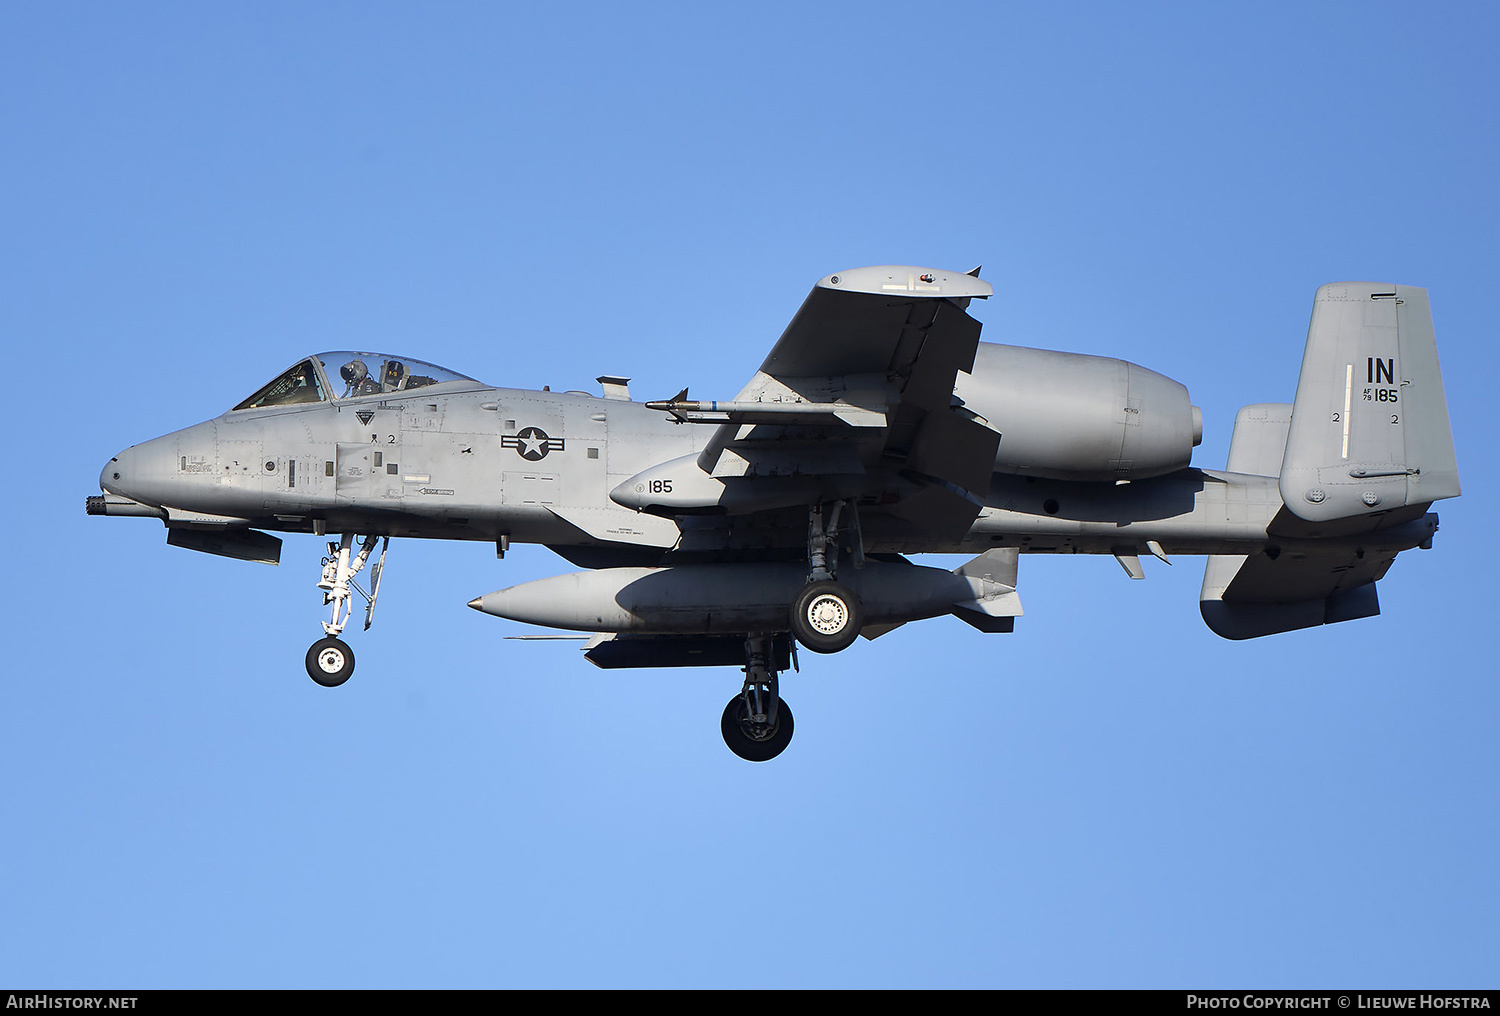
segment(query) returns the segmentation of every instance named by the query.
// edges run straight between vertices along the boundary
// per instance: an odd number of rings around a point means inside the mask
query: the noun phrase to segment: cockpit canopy
[[[231,411],[342,400],[374,395],[389,395],[452,382],[480,384],[474,379],[422,361],[380,353],[349,351],[323,352],[300,362],[274,379],[236,406]]]

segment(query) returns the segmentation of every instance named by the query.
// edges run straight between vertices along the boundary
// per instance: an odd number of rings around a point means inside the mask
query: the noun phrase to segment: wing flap
[[[982,507],[966,492],[944,485],[930,484],[916,488],[915,492],[903,498],[887,509],[890,515],[911,525],[915,531],[912,535],[928,534],[938,539],[945,540],[962,538],[968,531]],[[861,508],[862,513],[870,509]]]
[[[982,493],[988,490],[1001,435],[983,424],[950,411],[926,413],[918,427],[909,452],[904,456],[906,470],[928,477],[933,477],[951,484],[965,491]],[[975,515],[980,508],[976,498]]]
[[[902,391],[901,404],[931,411],[947,408],[951,403],[954,384],[957,372],[972,372],[981,329],[980,323],[951,303],[939,302],[931,305],[931,315],[914,304],[908,325],[892,363],[893,372],[906,379]]]

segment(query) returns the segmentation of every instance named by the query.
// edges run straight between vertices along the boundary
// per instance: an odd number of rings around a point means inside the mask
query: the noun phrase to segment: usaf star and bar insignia
[[[501,448],[515,448],[522,458],[531,461],[538,461],[544,458],[552,451],[564,451],[566,439],[549,437],[544,431],[536,427],[526,427],[513,436],[501,436]]]

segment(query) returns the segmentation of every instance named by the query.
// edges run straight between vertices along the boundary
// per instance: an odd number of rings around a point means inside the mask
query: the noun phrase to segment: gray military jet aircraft
[[[600,377],[603,396],[501,389],[414,359],[354,351],[321,353],[296,363],[220,417],[121,451],[105,467],[88,513],[161,518],[171,545],[274,565],[282,542],[267,531],[334,534],[318,583],[332,612],[305,660],[313,680],[334,687],[351,676],[355,656],[340,637],[360,592],[369,628],[391,537],[452,539],[543,544],[583,570],[480,595],[468,605],[490,615],[591,634],[583,655],[602,668],[736,665],[745,679],[721,718],[725,743],[742,758],[764,762],[783,751],[794,723],[777,687],[798,646],[829,654],[916,620],[950,613],[983,632],[1009,632],[1022,611],[1016,588],[1019,553],[1108,553],[1140,579],[1140,555],[1207,555],[1200,611],[1213,632],[1237,640],[1379,614],[1376,586],[1401,550],[1429,546],[1438,524],[1430,503],[1461,493],[1426,290],[1407,286],[1343,282],[1318,289],[1294,403],[1251,405],[1239,411],[1225,470],[1191,467],[1202,418],[1180,383],[1124,360],[983,343],[967,305],[993,291],[973,273],[876,266],[831,275],[819,281],[748,385],[732,401],[632,401],[624,378]],[[954,571],[912,564],[907,556],[936,552],[976,555]],[[356,579],[379,545],[367,592]]]

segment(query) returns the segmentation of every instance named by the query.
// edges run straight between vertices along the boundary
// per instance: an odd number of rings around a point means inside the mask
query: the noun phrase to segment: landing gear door
[[[335,499],[341,505],[357,504],[375,506],[401,500],[402,490],[399,462],[393,459],[400,446],[394,445],[342,443],[337,445],[335,470]]]

